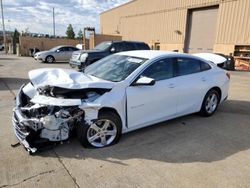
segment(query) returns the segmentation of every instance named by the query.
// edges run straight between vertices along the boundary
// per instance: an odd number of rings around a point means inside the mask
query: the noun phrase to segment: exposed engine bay
[[[22,86],[16,97],[15,106],[12,120],[15,133],[21,144],[31,153],[36,152],[39,148],[39,143],[49,141],[55,142],[67,140],[70,136],[71,132],[75,129],[76,125],[80,123],[88,123],[92,120],[90,116],[88,120],[89,112],[88,105],[105,93],[111,90],[111,88],[65,88],[58,86],[48,85],[35,87],[37,86],[31,82]]]

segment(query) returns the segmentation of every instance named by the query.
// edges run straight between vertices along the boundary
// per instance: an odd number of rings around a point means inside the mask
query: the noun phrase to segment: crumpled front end
[[[63,69],[54,69],[38,69],[29,72],[30,83],[22,85],[16,97],[12,121],[15,134],[20,142],[31,154],[38,150],[42,142],[55,142],[67,140],[73,131],[79,123],[91,123],[93,119],[97,117],[99,104],[94,103],[94,101],[104,94],[112,89],[113,83],[101,80],[97,78],[82,74],[76,71]]]
[[[80,108],[75,104],[71,106],[70,103],[57,103],[61,106],[51,105],[44,105],[42,100],[38,103],[32,102],[32,98],[35,98],[35,96],[44,96],[31,91],[32,87],[31,83],[22,86],[18,93],[16,97],[12,120],[15,134],[21,144],[26,148],[29,153],[35,153],[43,143],[63,141],[68,139],[72,131],[79,122],[81,122],[84,117],[84,110]]]

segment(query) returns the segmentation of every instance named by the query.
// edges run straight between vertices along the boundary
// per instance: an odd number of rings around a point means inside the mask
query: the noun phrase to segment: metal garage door
[[[216,33],[217,19],[218,11],[218,7],[211,7],[213,8],[199,9],[191,10],[189,14],[188,24],[187,35],[185,50],[186,52],[190,53],[209,52],[213,52],[213,48],[215,41]]]

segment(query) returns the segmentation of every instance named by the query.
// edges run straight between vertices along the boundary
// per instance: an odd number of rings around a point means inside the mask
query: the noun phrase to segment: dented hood
[[[95,88],[99,88],[110,89],[114,86],[114,82],[107,81],[79,72],[70,69],[48,68],[41,68],[43,69],[39,69],[33,70],[29,72],[29,76],[30,80],[36,89],[37,88],[47,86],[52,86],[71,89]]]
[[[215,64],[220,64],[225,62],[226,60],[227,62],[227,59],[219,55],[211,53],[196,53],[198,54],[193,54],[193,55],[201,58],[214,63]]]

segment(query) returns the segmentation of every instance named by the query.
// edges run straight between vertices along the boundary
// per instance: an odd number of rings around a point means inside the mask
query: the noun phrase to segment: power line
[[[55,17],[54,6],[53,8],[53,34],[55,38]]]
[[[1,3],[1,7],[2,21],[3,32],[4,44],[5,53],[7,54],[6,40],[6,36],[5,29],[4,20],[3,7],[2,0],[0,1]]]

